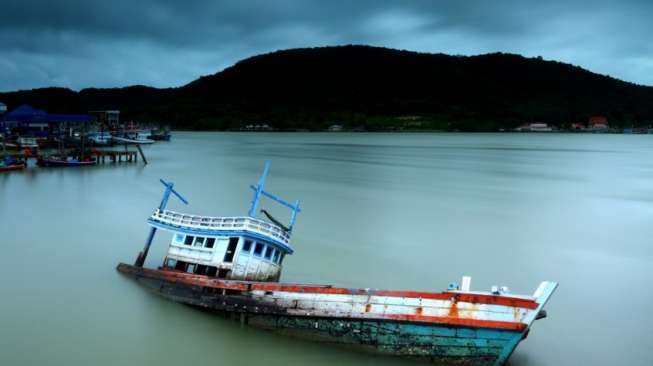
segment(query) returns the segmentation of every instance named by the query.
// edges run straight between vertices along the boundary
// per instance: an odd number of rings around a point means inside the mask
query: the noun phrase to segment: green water
[[[359,287],[440,291],[463,275],[473,276],[472,289],[488,289],[493,285],[506,285],[515,293],[532,293],[542,279],[561,282],[547,309],[550,317],[537,323],[511,359],[510,365],[652,365],[653,359],[650,310],[653,306],[653,136],[548,134],[297,134],[175,133],[172,142],[161,142],[144,148],[150,165],[123,164],[77,169],[28,169],[24,172],[0,175],[0,226],[2,257],[0,268],[0,356],[2,365],[108,365],[131,364],[187,365],[417,365],[413,361],[375,356],[279,336],[248,328],[157,297],[115,272],[117,262],[133,262],[148,235],[145,220],[158,204],[162,190],[158,178],[171,179],[190,202],[189,208],[171,198],[171,209],[218,216],[246,214],[251,196],[247,187],[258,179],[265,158],[273,162],[267,188],[289,200],[301,199],[303,208],[292,240],[296,253],[284,261],[283,281],[332,284]],[[147,264],[159,266],[171,235],[159,233]],[[287,211],[268,204],[276,216],[287,218]]]

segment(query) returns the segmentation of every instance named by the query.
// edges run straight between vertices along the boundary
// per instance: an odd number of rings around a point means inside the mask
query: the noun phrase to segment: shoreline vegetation
[[[561,131],[647,133],[653,126],[653,87],[637,85],[594,73],[565,63],[502,53],[471,56],[420,53],[376,47],[348,45],[344,46],[283,50],[245,59],[215,74],[202,77],[182,87],[160,89],[144,86],[104,89],[91,88],[78,91],[62,88],[47,88],[0,93],[0,100],[10,108],[26,104],[55,113],[86,113],[93,110],[120,110],[120,120],[149,124],[163,123],[176,130],[247,131],[255,130],[306,131],[430,132],[437,131],[481,132],[527,130],[545,132]],[[605,128],[595,128],[593,118],[605,121]]]

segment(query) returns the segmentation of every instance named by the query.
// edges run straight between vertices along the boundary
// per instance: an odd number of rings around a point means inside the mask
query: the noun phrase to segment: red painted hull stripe
[[[510,330],[517,331],[522,331],[528,327],[525,323],[497,321],[461,318],[447,317],[426,316],[420,315],[398,314],[384,314],[382,317],[398,320],[414,322],[419,322],[432,323],[456,326],[462,326],[478,328],[489,328]]]
[[[189,284],[223,289],[247,291],[253,290],[321,294],[359,295],[397,297],[442,300],[449,300],[453,299],[457,302],[464,302],[491,305],[498,305],[530,309],[537,309],[538,303],[532,300],[502,296],[497,296],[477,294],[465,294],[446,292],[437,293],[429,292],[405,291],[353,289],[325,286],[305,285],[225,280],[171,270],[159,270],[140,268],[125,264],[120,264],[118,270],[122,272],[135,273],[139,272],[149,274],[173,282],[181,282]]]

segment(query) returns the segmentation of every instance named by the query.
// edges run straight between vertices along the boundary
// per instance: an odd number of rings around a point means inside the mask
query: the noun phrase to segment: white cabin
[[[263,173],[257,185],[249,187],[254,191],[250,209],[247,216],[229,217],[217,217],[185,214],[165,209],[171,193],[175,195],[184,203],[189,204],[180,194],[173,189],[174,184],[160,180],[166,188],[160,205],[147,221],[152,228],[144,249],[138,256],[135,265],[142,267],[157,229],[172,232],[173,236],[163,263],[163,269],[173,270],[225,279],[257,281],[279,281],[284,257],[294,252],[289,243],[291,234],[297,215],[301,211],[298,201],[290,203],[263,189],[270,162],[266,162]],[[259,201],[264,197],[291,209],[292,213],[287,227],[274,218],[265,210],[261,210],[268,220],[257,218]]]
[[[236,280],[269,281],[279,281],[284,257],[294,251],[289,245],[289,233],[275,224],[251,217],[214,217],[186,215],[172,211],[158,210],[147,220],[151,226],[175,233],[174,234],[162,267],[196,274]]]

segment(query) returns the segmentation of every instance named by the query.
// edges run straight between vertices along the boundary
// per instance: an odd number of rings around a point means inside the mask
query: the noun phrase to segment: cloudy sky
[[[653,85],[653,0],[590,1],[568,0],[387,0],[113,0],[0,0],[0,91],[52,86],[61,86],[76,89],[87,87],[110,87],[140,84],[162,87],[183,85],[201,75],[212,74],[245,57],[278,49],[346,44],[365,44],[420,51],[471,55],[499,51],[516,53],[572,63],[597,72],[640,84]]]

